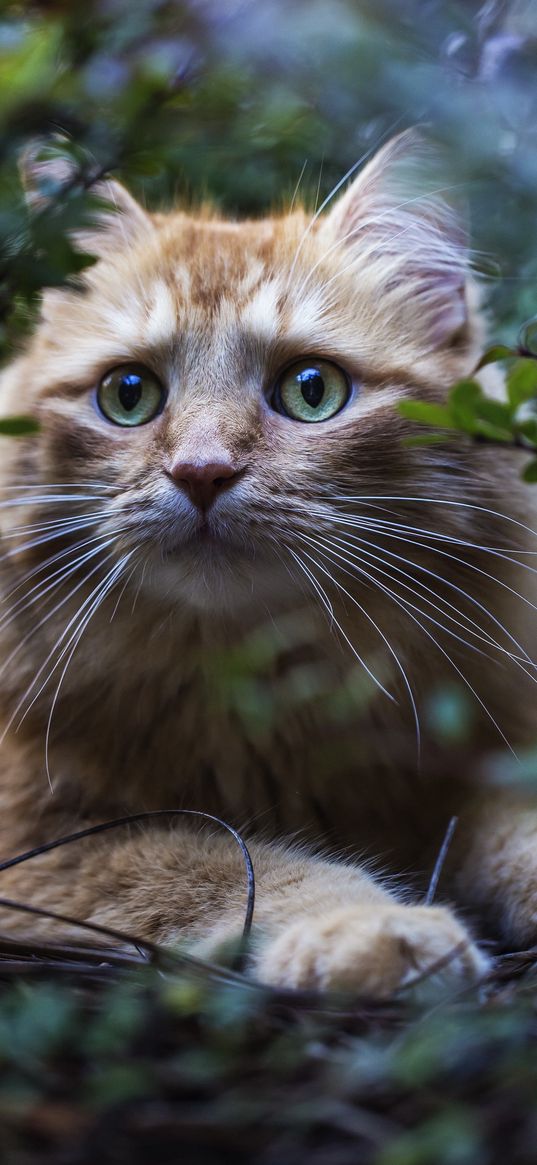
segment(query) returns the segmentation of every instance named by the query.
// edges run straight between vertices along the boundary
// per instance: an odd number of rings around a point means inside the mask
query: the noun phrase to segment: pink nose
[[[233,484],[240,475],[240,471],[230,462],[216,462],[201,463],[187,462],[177,462],[171,467],[170,474],[176,485],[183,489],[198,508],[202,510],[208,509],[219,493]]]

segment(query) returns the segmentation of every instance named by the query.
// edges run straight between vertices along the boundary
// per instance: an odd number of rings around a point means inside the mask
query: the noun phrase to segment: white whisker
[[[361,612],[370,624],[380,636],[395,662],[397,667],[401,674],[409,697],[415,722],[418,757],[418,764],[421,751],[421,730],[416,702],[413,690],[404,667],[389,640],[373,618],[351,593],[338,582],[329,572],[324,569],[320,563],[304,552],[310,561],[314,561],[316,566],[326,574],[338,589],[346,595]],[[300,536],[303,541],[304,536]]]
[[[46,614],[16,646],[0,666],[0,677],[28,640],[59,610],[71,599],[104,564],[113,555],[109,554],[104,557],[104,562],[100,562],[80,581]],[[0,739],[0,745],[35,686],[48,663],[79,614],[82,607],[78,611],[66,627],[23,695],[19,700],[4,729]],[[115,540],[111,539],[100,548],[104,549]],[[28,712],[35,701],[35,698],[24,714]],[[84,606],[89,600],[85,600]]]
[[[51,729],[53,716],[68,668],[87,626],[119,579],[127,563],[132,557],[134,551],[130,551],[122,557],[108,573],[98,586],[92,593],[95,597],[88,610],[84,615],[71,638],[67,642],[54,666],[41,687],[41,692],[48,683],[52,675],[63,659],[71,643],[72,647],[62,670],[53,698],[48,718],[45,739],[45,765],[49,787],[53,789],[51,777],[49,759],[49,752]],[[33,699],[38,699],[39,692]]]
[[[537,531],[509,515],[474,503],[465,502],[458,500],[442,498],[431,498],[417,495],[387,495],[335,495],[329,500],[336,501],[357,502],[361,503],[391,501],[416,502],[425,504],[451,506],[478,511],[514,524],[533,536],[537,536]]]
[[[78,557],[73,561],[69,561],[47,576],[46,580],[41,580],[28,591],[0,617],[0,628],[5,628],[19,615],[25,610],[33,606],[36,601],[30,596],[37,595],[40,603],[51,590],[55,590],[82,565],[89,561],[101,551],[103,545],[101,536],[97,536],[87,541],[93,543],[98,542],[97,546]],[[79,549],[88,543],[82,543],[70,548],[71,552]],[[113,539],[109,539],[104,545],[108,545]]]
[[[388,597],[418,626],[437,648],[457,673],[465,685],[471,692],[491,722],[511,753],[516,757],[516,753],[505,734],[484,702],[468,679],[452,658],[428,629],[412,612],[413,605],[402,599],[367,571],[360,569],[361,573],[384,594]],[[352,576],[351,572],[340,566],[342,571]],[[327,553],[326,558],[333,561]]]
[[[501,587],[529,606],[532,610],[537,610],[537,606],[526,596],[512,587],[506,582],[468,560],[462,558],[436,546],[432,546],[416,537],[389,532],[384,529],[380,532],[384,538],[388,538],[427,550],[436,555],[446,557],[467,569],[477,573]],[[375,532],[374,524],[367,526],[361,523],[356,523],[360,528]],[[349,525],[355,524],[338,518],[338,524]],[[516,566],[526,567],[524,563],[519,564],[515,562]],[[476,549],[470,545],[470,549]]]
[[[445,633],[476,653],[499,664],[500,660],[486,652],[441,623],[428,612],[414,604],[399,593],[397,597],[411,609],[415,611]],[[537,684],[537,677],[533,676],[520,659],[503,649],[493,640],[484,639],[480,636],[476,636],[489,646],[495,648],[518,666],[528,678]],[[362,565],[358,566],[347,557],[332,551],[330,559],[347,562],[356,572],[362,574],[371,582],[372,576]],[[417,597],[435,609],[445,618],[449,619],[461,628],[459,623],[429,600],[418,594]],[[395,584],[397,580],[387,571],[374,564],[367,564],[372,569]],[[416,591],[406,584],[398,581],[397,585],[416,595]],[[395,593],[385,584],[385,593],[393,597]],[[315,540],[315,544],[320,547],[322,542]],[[352,575],[351,571],[344,570],[344,573]],[[323,540],[323,544],[327,544],[331,540]],[[530,666],[535,666],[530,659]],[[462,630],[469,631],[464,626]]]
[[[351,555],[349,537],[354,545],[359,544],[360,553],[387,566],[385,556],[408,565],[434,579],[458,593],[461,597],[475,606],[499,628],[520,652],[528,664],[533,667],[537,666],[522,646],[499,619],[495,617],[485,605],[451,580],[443,577],[420,563],[385,548],[377,543],[353,534],[344,539],[334,535],[335,541],[346,548]],[[425,590],[463,619],[485,637],[487,642],[515,661],[519,658],[498,643],[483,627],[436,591],[397,566],[392,566],[393,570],[416,583],[420,588]],[[370,548],[380,550],[383,558],[374,554]]]
[[[289,546],[286,547],[301,568],[311,580],[319,596],[324,596],[321,600],[326,608],[329,612],[334,623],[340,633],[343,637],[355,657],[375,684],[392,702],[397,703],[394,696],[390,693],[373,673],[350,640],[334,615],[333,608],[321,585],[309,569]],[[318,567],[321,565],[304,552],[306,556]],[[322,573],[329,574],[321,566]]]

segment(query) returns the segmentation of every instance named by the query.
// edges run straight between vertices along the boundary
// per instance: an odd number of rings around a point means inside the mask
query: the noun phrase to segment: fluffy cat
[[[1,815],[3,856],[121,812],[180,806],[214,812],[247,830],[256,872],[257,901],[250,967],[259,980],[288,986],[345,987],[382,997],[431,967],[443,979],[469,983],[485,973],[489,962],[469,930],[468,917],[512,944],[535,941],[537,909],[537,818],[534,808],[483,782],[483,756],[503,743],[524,744],[534,732],[535,584],[527,553],[536,549],[528,511],[534,495],[519,482],[519,462],[507,451],[458,439],[424,447],[405,441],[412,431],[395,407],[406,395],[435,401],[475,364],[484,336],[463,235],[454,210],[419,176],[427,149],[413,133],[386,145],[321,215],[298,210],[259,221],[223,221],[212,212],[148,214],[117,183],[104,183],[103,194],[116,205],[77,240],[99,258],[74,287],[46,291],[36,333],[1,378],[1,411],[36,414],[41,433],[2,444],[2,680]],[[241,930],[245,893],[242,860],[231,839],[182,824],[93,838],[3,874],[1,893],[167,943],[185,939],[193,952],[209,956]],[[428,728],[429,695],[455,679],[466,693],[474,722],[468,743],[447,749]],[[460,816],[444,886],[467,913],[423,904],[423,890],[449,818]],[[44,160],[28,164],[30,197],[39,206],[50,165]],[[29,930],[28,920],[3,911],[3,927]]]

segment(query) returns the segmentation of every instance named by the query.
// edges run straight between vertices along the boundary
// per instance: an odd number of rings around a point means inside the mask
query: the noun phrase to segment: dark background
[[[74,263],[62,234],[82,214],[80,190],[75,186],[45,223],[29,228],[17,188],[17,155],[34,137],[55,132],[68,135],[86,181],[92,166],[115,169],[150,207],[209,197],[230,215],[256,215],[289,202],[300,181],[299,195],[312,205],[323,198],[351,165],[395,132],[417,123],[426,125],[447,151],[446,175],[455,195],[471,205],[475,265],[488,279],[496,339],[513,340],[519,324],[537,311],[537,9],[533,0],[449,3],[444,0],[207,0],[87,0],[51,2],[30,4],[3,3],[0,18],[0,267],[4,342],[10,345],[24,326],[26,307],[41,283],[60,281]]]

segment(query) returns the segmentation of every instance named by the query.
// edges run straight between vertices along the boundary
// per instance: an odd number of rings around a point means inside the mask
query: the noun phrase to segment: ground
[[[179,956],[150,966],[141,955],[3,942],[0,947],[0,1162],[10,1165],[91,1165],[192,1162],[213,1165],[256,1161],[263,1165],[495,1165],[534,1165],[536,1159],[537,1097],[537,951],[500,956],[487,986],[439,1002],[414,999],[403,993],[393,1004],[373,1006],[366,1001],[263,990],[236,972],[193,963]]]

